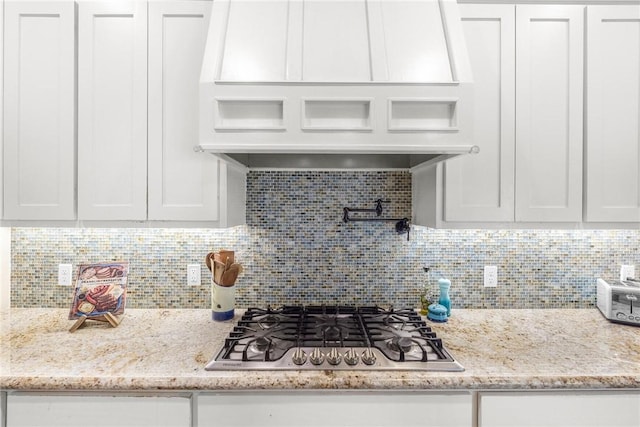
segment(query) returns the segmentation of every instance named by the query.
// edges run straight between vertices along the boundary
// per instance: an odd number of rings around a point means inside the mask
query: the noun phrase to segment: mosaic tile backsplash
[[[129,260],[128,308],[210,308],[210,279],[203,259],[210,250],[233,249],[245,270],[236,283],[237,307],[294,304],[336,304],[418,306],[421,293],[436,294],[438,277],[447,277],[452,281],[451,298],[453,308],[581,308],[595,305],[595,277],[617,278],[620,264],[640,265],[640,230],[440,230],[412,227],[410,241],[394,232],[394,223],[342,223],[343,207],[373,208],[375,199],[390,200],[383,215],[391,217],[411,217],[411,175],[407,172],[274,172],[252,171],[247,178],[247,225],[228,229],[151,229],[13,228],[11,305],[15,307],[68,307],[71,289],[57,285],[57,265],[114,260]],[[202,263],[202,286],[186,287],[186,264]],[[483,265],[498,265],[499,287],[483,288]],[[432,267],[428,274],[422,270],[425,266]]]

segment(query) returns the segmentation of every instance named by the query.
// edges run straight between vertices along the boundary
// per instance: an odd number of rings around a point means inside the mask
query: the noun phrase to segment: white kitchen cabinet
[[[586,143],[586,221],[619,222],[640,222],[640,5],[626,6],[587,6],[587,22]]]
[[[528,392],[480,393],[479,402],[479,427],[589,427],[637,427],[640,423],[640,392],[615,392],[611,391],[593,392],[574,392]]]
[[[4,34],[4,0],[0,0],[0,82],[4,82],[4,57],[3,53],[4,41],[3,42]],[[4,211],[4,191],[1,190],[4,188],[4,169],[3,165],[4,161],[3,149],[0,149],[0,190],[2,194],[0,198],[0,219],[2,219]],[[4,83],[0,87],[0,106],[0,117],[3,117],[4,113]],[[0,148],[3,148],[4,132],[3,124],[4,120],[0,120]]]
[[[0,391],[0,427],[6,427],[5,421],[6,405],[6,392],[4,392]]]
[[[120,2],[84,0],[66,1],[7,2],[6,29],[6,61],[4,69],[5,113],[3,172],[4,192],[3,220],[58,220],[131,221],[198,222],[213,226],[230,226],[245,223],[245,172],[206,153],[196,153],[192,148],[198,144],[198,118],[199,78],[211,5],[211,1],[153,1],[136,0]]]
[[[461,4],[460,8],[474,80],[474,122],[473,143],[480,147],[480,152],[476,155],[461,156],[447,161],[445,167],[445,194],[444,221],[513,221],[514,217],[515,107],[515,7],[511,5],[483,5]]]
[[[148,200],[148,220],[181,220],[216,221],[220,219],[218,193],[227,189],[219,189],[219,159],[207,154],[195,152],[193,148],[199,144],[198,124],[199,104],[199,80],[207,33],[211,1],[154,1],[149,3],[149,60],[148,69],[149,87]]]
[[[114,2],[113,1],[78,1],[78,218],[84,220],[146,220],[147,214],[147,2],[139,0]]]
[[[449,160],[444,168],[443,186],[443,195],[431,199],[442,205],[431,212],[442,221],[432,221],[426,224],[452,225],[458,223],[507,223],[580,222],[582,218],[582,202],[583,50],[584,6],[462,4],[461,12],[474,78],[475,101],[474,124],[474,141],[480,148],[480,153]],[[416,175],[425,187],[422,170]]]
[[[517,5],[516,12],[516,184],[515,221],[582,221],[583,92],[584,6],[536,5]]]
[[[318,427],[340,426],[361,427],[369,426],[384,427],[388,426],[427,427],[457,427],[474,425],[472,402],[472,394],[468,392],[425,392],[421,391],[407,392],[361,392],[315,391],[281,392],[272,391],[265,393],[256,392],[203,394],[198,396],[197,426],[238,427],[256,426],[267,427],[297,427],[301,426]]]
[[[109,427],[116,426],[147,427],[191,427],[191,404],[188,396],[163,397],[159,396],[141,396],[79,395],[57,394],[9,393],[7,397],[7,427],[72,427],[76,426]]]
[[[66,220],[75,219],[75,8],[74,1],[6,1],[4,11],[4,37],[7,42],[4,47],[4,217],[10,220]]]

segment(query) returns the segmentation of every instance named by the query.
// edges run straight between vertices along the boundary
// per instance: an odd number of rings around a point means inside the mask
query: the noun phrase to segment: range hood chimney
[[[473,96],[472,77],[457,3],[453,0],[214,0],[200,82],[200,149],[237,164],[251,168],[409,168],[427,162],[441,161],[452,156],[478,151],[471,138],[473,123]]]

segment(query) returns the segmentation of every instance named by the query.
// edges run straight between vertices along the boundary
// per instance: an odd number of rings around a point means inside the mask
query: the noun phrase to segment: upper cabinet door
[[[215,221],[219,220],[218,184],[219,161],[209,154],[193,152],[199,141],[198,123],[199,93],[199,80],[211,6],[211,1],[155,1],[149,3],[149,111],[149,141],[148,220],[184,220]]]
[[[587,174],[586,178],[587,196],[586,221],[640,222],[640,11],[640,5],[630,6],[588,6],[587,11],[587,91],[586,156]]]
[[[147,4],[143,1],[80,1],[78,7],[78,172],[79,176],[78,215],[81,220],[146,220],[147,156]]]
[[[460,9],[473,73],[475,101],[473,142],[480,147],[480,153],[447,160],[445,167],[445,221],[514,221],[514,215],[515,107],[515,5],[483,5],[461,4]]]
[[[517,5],[516,10],[517,35],[516,40],[516,138],[517,142],[516,159],[516,221],[582,221],[583,75],[583,22],[584,6],[532,5]]]
[[[74,119],[75,93],[75,8],[73,1],[10,1],[5,4],[4,96],[4,218],[19,220],[75,220],[75,123]]]

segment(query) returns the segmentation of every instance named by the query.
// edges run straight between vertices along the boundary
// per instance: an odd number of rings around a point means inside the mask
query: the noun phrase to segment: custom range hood
[[[473,120],[473,96],[472,77],[457,3],[453,0],[214,0],[200,83],[200,149],[237,164],[251,168],[409,168],[427,162],[431,163],[478,150],[471,139]]]

